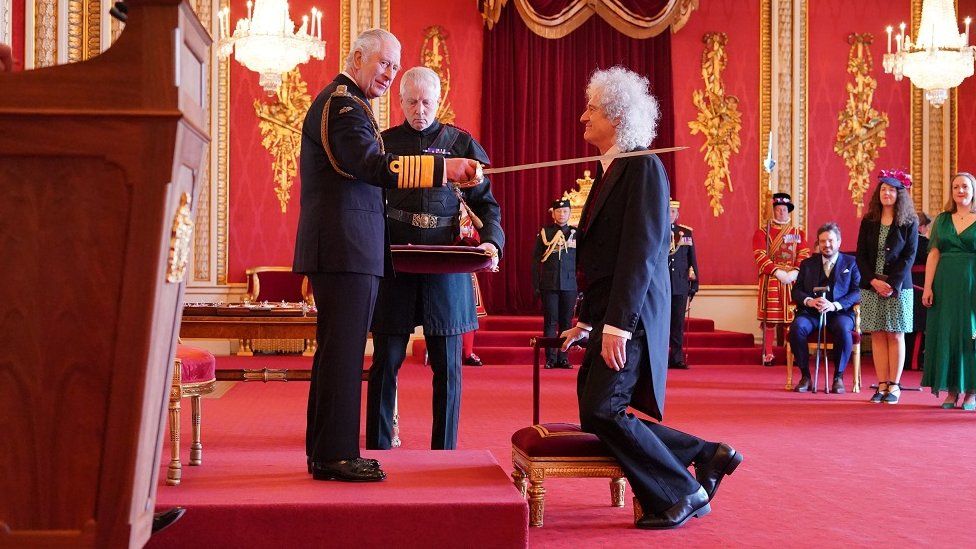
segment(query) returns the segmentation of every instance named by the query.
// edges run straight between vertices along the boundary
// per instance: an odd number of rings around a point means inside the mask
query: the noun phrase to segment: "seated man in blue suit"
[[[818,229],[819,252],[801,263],[797,280],[792,289],[792,298],[798,308],[790,329],[790,342],[795,358],[795,363],[803,376],[795,388],[795,392],[807,392],[813,388],[809,367],[808,337],[818,329],[821,314],[826,313],[826,327],[832,336],[834,344],[833,361],[836,367],[831,392],[844,394],[843,374],[851,354],[854,323],[853,305],[860,301],[860,274],[853,256],[840,253],[841,233],[836,223],[827,222]]]

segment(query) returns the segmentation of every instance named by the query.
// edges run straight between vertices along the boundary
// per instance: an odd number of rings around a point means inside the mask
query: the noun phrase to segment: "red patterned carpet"
[[[799,395],[783,391],[783,368],[693,365],[691,370],[670,372],[666,420],[671,426],[734,445],[747,459],[722,485],[710,515],[674,531],[646,532],[633,528],[629,490],[625,509],[610,508],[605,479],[555,479],[548,482],[545,527],[528,529],[528,546],[561,548],[653,545],[703,547],[931,546],[971,539],[972,494],[976,493],[976,476],[971,450],[976,432],[976,413],[938,409],[939,400],[928,393],[907,392],[895,407],[867,404],[869,393],[838,395]],[[191,535],[198,528],[213,529],[230,541],[240,528],[246,528],[249,547],[267,546],[352,547],[356,532],[365,532],[391,524],[391,517],[373,512],[380,494],[413,487],[432,504],[441,498],[417,479],[416,451],[427,448],[430,422],[429,372],[414,362],[402,369],[400,400],[403,449],[391,451],[386,461],[392,478],[383,485],[355,486],[306,481],[303,448],[306,384],[239,384],[222,397],[204,402],[204,466],[185,468],[181,487],[159,487],[159,507],[183,503],[190,508],[185,519],[153,541],[150,547],[201,546]],[[526,365],[489,366],[465,369],[460,441],[463,451],[488,449],[506,472],[510,471],[510,434],[531,422],[531,372]],[[495,530],[491,537],[473,540],[460,529],[452,542],[428,536],[428,527],[446,520],[434,512],[400,517],[397,546],[486,547],[512,542],[512,532]],[[283,506],[285,501],[331,501],[334,494],[352,494],[361,489],[352,519],[343,524],[347,534],[325,541],[301,535],[314,530],[315,509]],[[575,421],[574,389],[576,370],[543,371],[542,421]],[[236,519],[231,511],[215,521],[209,514],[194,520],[195,505],[220,496],[230,508],[256,496],[256,486],[271,490],[264,503],[271,511]],[[300,358],[222,358],[219,366],[286,367],[308,361]],[[865,383],[874,381],[869,359],[865,365]],[[909,372],[905,384],[918,383],[918,372]],[[184,415],[184,433],[189,433],[189,420]],[[468,453],[453,453],[462,462]],[[505,497],[491,493],[480,498]]]

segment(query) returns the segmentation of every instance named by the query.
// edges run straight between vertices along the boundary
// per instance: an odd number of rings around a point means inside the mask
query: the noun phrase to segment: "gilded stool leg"
[[[402,443],[400,437],[399,411],[398,408],[398,389],[395,393],[394,407],[392,420],[391,447],[396,448],[400,447]]]
[[[527,488],[528,482],[524,473],[520,469],[516,467],[511,474],[515,487],[518,489],[522,497],[525,498],[527,497]]]
[[[168,467],[166,484],[174,486],[180,484],[181,480],[180,443],[181,391],[180,387],[181,381],[181,362],[177,358],[174,370],[173,379],[173,383],[171,387],[169,405],[170,440],[171,450],[171,459]]]
[[[202,438],[201,434],[202,403],[200,395],[195,395],[191,397],[191,406],[192,410],[191,414],[192,422],[192,440],[191,444],[189,465],[194,466],[202,465]]]
[[[610,480],[611,500],[612,507],[624,507],[624,499],[626,491],[626,481],[624,477],[615,477]]]
[[[304,348],[302,356],[306,357],[310,357],[314,356],[315,352],[315,339],[304,339]]]
[[[854,393],[861,393],[861,345],[858,344],[854,346],[853,354],[854,372],[854,379],[852,391]]]
[[[527,490],[529,499],[530,527],[543,527],[544,505],[544,501],[546,490],[544,486],[544,476],[542,471],[530,471],[531,478],[529,486]]]
[[[236,356],[253,356],[252,341],[251,339],[239,339],[239,349],[236,354]]]
[[[635,522],[642,518],[644,513],[640,504],[637,498],[633,496],[632,501],[634,514],[634,518]]]

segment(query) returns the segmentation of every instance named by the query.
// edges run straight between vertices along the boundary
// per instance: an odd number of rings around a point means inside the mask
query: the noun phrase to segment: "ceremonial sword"
[[[597,155],[567,159],[532,163],[493,168],[482,168],[479,164],[477,179],[484,175],[488,175],[558,166],[604,160],[611,160],[619,158],[642,156],[653,154],[673,152],[689,148],[685,146],[632,151],[607,155]]]

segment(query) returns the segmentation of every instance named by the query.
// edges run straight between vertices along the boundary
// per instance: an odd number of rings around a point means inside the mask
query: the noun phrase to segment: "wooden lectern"
[[[91,61],[0,76],[0,420],[3,430],[0,457],[0,547],[142,547],[150,537],[167,404],[196,199],[207,142],[207,94],[211,38],[186,3],[179,0],[129,0],[128,24],[115,45]]]

